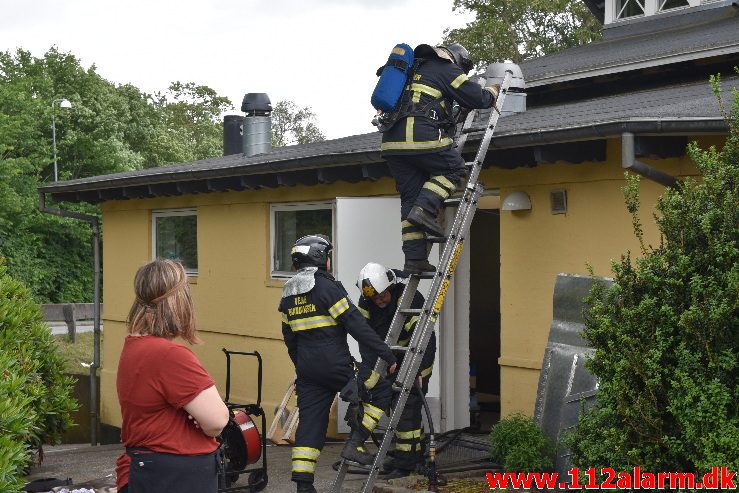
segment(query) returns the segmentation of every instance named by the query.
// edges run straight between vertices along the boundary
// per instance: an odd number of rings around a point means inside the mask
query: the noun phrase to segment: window
[[[300,203],[271,205],[272,277],[285,277],[293,275],[291,255],[291,250],[296,240],[303,236],[311,234],[323,234],[333,240],[333,212],[334,206],[332,202],[325,202],[321,203]]]
[[[161,210],[152,212],[152,235],[153,257],[178,260],[183,264],[188,275],[196,275],[198,267],[197,250],[197,215],[195,209],[179,209],[177,210]]]
[[[645,0],[617,0],[616,5],[616,18],[619,19],[627,18],[635,16],[644,15],[645,11]]]
[[[663,11],[677,8],[686,7],[690,6],[688,0],[659,0],[659,11]]]

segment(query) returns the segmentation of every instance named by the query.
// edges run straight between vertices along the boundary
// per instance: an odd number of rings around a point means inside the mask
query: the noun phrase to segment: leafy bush
[[[639,216],[638,178],[629,177],[625,191],[627,206],[633,217],[635,232],[641,243],[642,256],[634,261],[628,253],[612,265],[616,280],[610,290],[597,282],[589,296],[584,335],[596,351],[587,365],[599,380],[598,405],[582,416],[578,428],[566,439],[574,464],[583,467],[612,467],[625,471],[636,465],[651,471],[689,471],[704,473],[714,466],[725,466],[734,471],[739,470],[739,198],[739,95],[735,89],[732,112],[725,114],[730,132],[723,149],[700,150],[696,144],[689,145],[688,153],[702,174],[702,180],[688,180],[678,189],[668,189],[658,202],[656,220],[663,242],[657,247],[644,247]],[[717,78],[712,85],[720,97]]]
[[[17,491],[22,480],[22,472],[29,463],[33,452],[46,443],[55,443],[59,441],[62,433],[71,425],[70,412],[76,408],[76,402],[70,397],[73,383],[72,379],[63,375],[63,361],[58,355],[48,327],[43,323],[39,305],[34,302],[25,286],[8,275],[3,259],[0,257],[0,492]]]
[[[531,417],[517,413],[502,419],[491,428],[490,437],[491,454],[494,461],[502,465],[504,472],[523,472],[546,471],[553,468],[554,448],[549,439]]]

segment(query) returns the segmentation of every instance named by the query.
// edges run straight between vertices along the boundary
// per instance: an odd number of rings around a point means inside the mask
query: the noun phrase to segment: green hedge
[[[554,446],[541,429],[532,418],[519,413],[515,413],[502,419],[490,429],[490,447],[492,459],[501,465],[504,472],[539,472],[551,470],[554,466]]]
[[[64,364],[57,352],[49,329],[42,319],[40,306],[33,300],[28,289],[8,275],[4,260],[0,257],[0,493],[19,491],[23,483],[23,474],[30,463],[34,452],[46,443],[58,443],[63,432],[71,425],[70,412],[76,409],[77,404],[71,397],[73,381],[62,373]]]

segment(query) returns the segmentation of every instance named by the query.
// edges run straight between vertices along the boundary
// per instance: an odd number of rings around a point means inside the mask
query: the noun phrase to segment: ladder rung
[[[398,312],[402,314],[417,315],[419,315],[423,313],[423,309],[399,309]]]
[[[432,237],[428,237],[426,240],[432,243],[446,243],[447,239],[447,237],[446,237],[430,236]]]
[[[488,127],[471,127],[462,130],[462,133],[469,133],[482,132],[486,131]]]
[[[408,352],[409,348],[406,346],[390,346],[391,351],[395,351]]]
[[[438,274],[434,271],[432,271],[430,272],[415,273],[411,274],[411,277],[415,277],[419,279],[432,279]]]

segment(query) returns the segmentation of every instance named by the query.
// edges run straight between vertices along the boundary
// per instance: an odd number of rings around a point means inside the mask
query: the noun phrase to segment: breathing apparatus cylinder
[[[414,53],[412,48],[406,44],[402,43],[396,45],[393,49],[389,57],[387,62],[381,69],[380,77],[372,94],[371,99],[371,104],[375,109],[387,112],[395,109],[406,84],[408,72],[412,67],[414,59]]]

